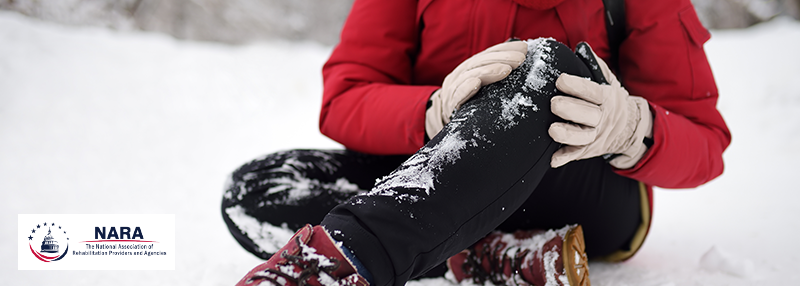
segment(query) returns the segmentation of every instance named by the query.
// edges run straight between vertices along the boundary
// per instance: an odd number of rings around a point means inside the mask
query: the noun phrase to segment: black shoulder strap
[[[610,68],[616,73],[618,73],[619,48],[626,35],[625,0],[603,0],[605,10],[606,28],[608,35],[609,50],[611,51]]]

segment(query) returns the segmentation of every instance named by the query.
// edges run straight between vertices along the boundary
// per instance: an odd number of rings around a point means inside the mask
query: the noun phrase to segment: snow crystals
[[[437,173],[441,171],[446,165],[453,164],[460,158],[460,153],[467,145],[467,141],[461,138],[461,133],[457,131],[455,132],[448,132],[439,142],[432,146],[425,146],[401,165],[401,167],[379,180],[373,189],[368,195],[373,196],[394,196],[398,201],[415,202],[421,198],[416,195],[411,195],[406,193],[398,194],[395,188],[414,189],[422,190],[425,194],[429,196],[433,186],[434,179]],[[454,125],[448,125],[452,130]]]
[[[516,125],[518,121],[517,122],[516,118],[522,118],[526,117],[526,113],[523,112],[523,107],[529,107],[535,112],[539,110],[530,97],[525,96],[520,93],[516,93],[513,98],[501,98],[502,111],[501,112],[500,118],[503,123],[505,123],[501,125],[506,129],[510,128]]]
[[[532,57],[533,60],[528,73],[523,90],[527,92],[531,90],[535,91],[539,91],[550,81],[554,80],[558,75],[556,70],[547,63],[553,60],[548,52],[552,52],[552,47],[549,45],[548,40],[555,40],[551,38],[540,38],[532,40],[528,40],[528,57]]]

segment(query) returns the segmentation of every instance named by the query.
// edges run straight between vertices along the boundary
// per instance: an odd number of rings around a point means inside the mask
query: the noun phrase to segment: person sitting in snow
[[[609,43],[602,0],[440,0],[398,1],[356,0],[341,33],[341,40],[323,68],[324,90],[320,119],[320,132],[345,146],[346,150],[293,150],[271,154],[248,163],[233,172],[222,199],[222,215],[231,233],[244,248],[267,261],[251,270],[237,285],[402,285],[416,277],[447,275],[457,281],[514,285],[589,285],[587,258],[621,261],[630,258],[641,246],[647,234],[652,213],[652,187],[691,188],[709,181],[723,173],[722,154],[731,141],[730,133],[716,107],[718,91],[702,46],[711,34],[700,24],[690,0],[626,1],[625,36],[617,50]],[[506,41],[512,38],[535,40]]]

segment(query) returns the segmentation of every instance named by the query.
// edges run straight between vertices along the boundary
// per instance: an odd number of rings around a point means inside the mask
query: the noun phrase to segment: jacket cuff
[[[649,147],[645,142],[646,138],[652,138],[653,130],[653,116],[649,104],[646,99],[636,96],[632,96],[631,100],[635,101],[637,108],[639,119],[633,134],[634,144],[626,151],[609,162],[613,167],[620,169],[629,169],[633,167],[643,158]]]
[[[437,89],[431,96],[429,101],[427,107],[425,115],[425,129],[427,138],[432,138],[442,130],[444,126],[441,113],[442,105],[439,95],[441,89]]]

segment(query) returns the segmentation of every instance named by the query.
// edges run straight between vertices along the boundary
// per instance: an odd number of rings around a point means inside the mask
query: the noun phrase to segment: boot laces
[[[326,274],[331,277],[335,277],[332,273],[338,269],[340,265],[340,261],[334,257],[328,258],[333,265],[321,265],[319,258],[313,257],[309,258],[305,258],[301,255],[290,255],[285,249],[281,254],[282,258],[286,259],[286,263],[278,264],[278,266],[288,266],[295,265],[301,268],[301,272],[289,274],[277,269],[269,268],[252,276],[248,281],[248,283],[259,280],[265,280],[279,286],[288,285],[277,281],[277,278],[268,274],[273,274],[283,278],[288,282],[292,282],[298,286],[305,286],[309,285],[308,280],[314,275],[318,276],[321,272]],[[293,242],[302,249],[309,247],[300,241],[300,236],[297,236]]]
[[[508,247],[504,249],[505,246],[499,243],[493,246],[488,243],[483,243],[480,251],[475,251],[474,247],[468,252],[465,263],[461,266],[463,273],[469,273],[472,278],[474,283],[481,285],[488,281],[495,285],[503,285],[507,283],[507,279],[504,272],[506,265],[510,266],[512,279],[515,285],[523,285],[517,282],[517,275],[525,257],[531,251],[528,249],[521,249],[517,247]],[[484,269],[481,261],[485,258],[488,263],[488,269]],[[513,248],[514,252],[513,255],[509,255]]]

